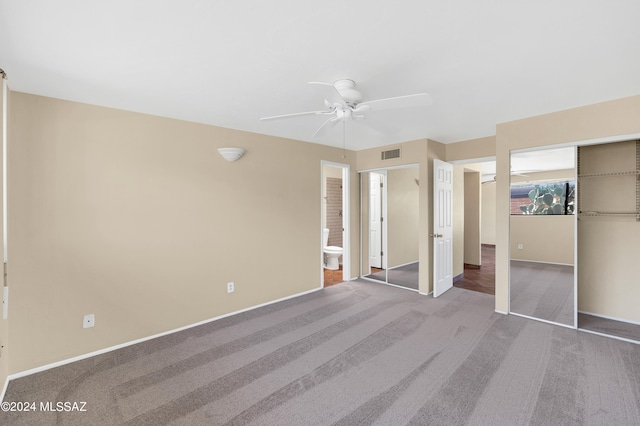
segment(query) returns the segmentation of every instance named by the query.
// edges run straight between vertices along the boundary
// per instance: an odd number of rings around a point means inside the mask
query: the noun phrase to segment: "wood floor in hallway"
[[[476,291],[488,294],[495,295],[495,246],[483,244],[481,248],[481,268],[469,268],[465,266],[462,278],[454,282],[454,286],[460,288]]]

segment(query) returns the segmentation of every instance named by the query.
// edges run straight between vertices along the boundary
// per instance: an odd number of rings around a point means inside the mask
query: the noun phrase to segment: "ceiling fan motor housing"
[[[363,100],[363,96],[359,91],[355,89],[355,83],[353,80],[345,79],[334,82],[334,86],[344,100],[347,105],[354,107]]]

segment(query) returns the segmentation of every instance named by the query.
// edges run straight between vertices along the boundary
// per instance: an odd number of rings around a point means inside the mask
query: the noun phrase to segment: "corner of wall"
[[[3,148],[0,152],[0,163],[3,171],[0,175],[0,199],[4,200],[4,156],[7,139],[7,130],[6,126],[7,120],[8,88],[6,78],[0,77],[0,99],[2,99],[0,106],[0,133],[2,136],[2,142]],[[9,365],[8,340],[9,333],[8,324],[8,319],[0,318],[0,383],[3,387],[0,396],[0,403],[4,398],[8,383]],[[3,242],[0,245],[0,256],[3,261],[3,275],[4,273],[4,260],[5,256],[4,247],[4,226],[0,226],[0,238]],[[2,305],[5,306],[5,290],[2,293]],[[4,215],[4,206],[2,215]]]

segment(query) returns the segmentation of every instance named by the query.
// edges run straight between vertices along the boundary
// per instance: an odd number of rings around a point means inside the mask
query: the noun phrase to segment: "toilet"
[[[325,259],[325,268],[331,270],[339,270],[339,263],[338,259],[343,253],[343,248],[335,246],[328,246],[329,233],[329,229],[325,228],[323,231],[323,251]]]

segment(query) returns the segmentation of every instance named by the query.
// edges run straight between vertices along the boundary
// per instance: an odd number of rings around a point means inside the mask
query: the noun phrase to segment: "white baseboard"
[[[389,267],[388,270],[396,269],[402,267],[410,265],[415,263],[419,263],[419,261],[411,261],[413,262],[408,262],[404,264],[397,265],[392,267]]]
[[[250,307],[191,324],[164,332],[109,347],[74,357],[49,364],[9,375],[5,381],[4,387],[0,396],[0,402],[4,400],[5,394],[9,381],[15,379],[20,378],[74,362],[89,358],[153,339],[185,330],[202,325],[228,317],[283,301],[291,299],[315,292],[323,289],[320,287],[303,292]]]
[[[529,319],[532,320],[544,323],[571,329],[577,329],[574,326],[557,322],[552,321],[539,318],[527,315],[511,312],[508,314],[511,315]]]
[[[640,345],[640,342],[635,340],[630,339],[609,334],[602,333],[586,329],[580,328],[578,328],[578,331],[584,332],[604,337],[627,342],[635,344]]]
[[[606,319],[622,322],[631,324],[636,325],[640,325],[640,322],[633,321],[631,320],[614,317],[585,311],[579,310],[578,309],[578,313],[580,313],[589,315]]]
[[[508,312],[495,309],[494,311],[499,314],[506,315],[508,315]]]
[[[511,261],[524,262],[534,263],[541,264],[546,264],[564,266],[569,266],[573,267],[575,265],[573,264],[559,263],[555,262],[541,261],[532,260],[520,259],[516,259],[512,258],[510,259]]]
[[[2,391],[0,394],[0,402],[4,401],[4,396],[5,396],[9,381],[10,380],[9,377],[7,377],[4,383]]]

